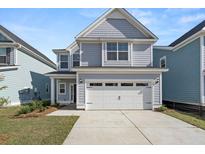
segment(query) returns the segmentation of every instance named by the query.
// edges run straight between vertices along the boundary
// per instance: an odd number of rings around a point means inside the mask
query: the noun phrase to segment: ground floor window
[[[62,95],[66,94],[66,83],[59,83],[59,94]]]

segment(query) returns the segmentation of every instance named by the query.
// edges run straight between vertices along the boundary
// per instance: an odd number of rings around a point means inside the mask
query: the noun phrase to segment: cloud
[[[183,24],[188,23],[194,22],[197,21],[204,20],[205,18],[205,14],[197,14],[195,15],[183,16],[179,19],[179,23]]]
[[[155,17],[154,17],[152,12],[151,11],[147,11],[138,9],[130,9],[129,12],[137,19],[145,25],[146,25],[146,26],[151,24],[156,21]]]

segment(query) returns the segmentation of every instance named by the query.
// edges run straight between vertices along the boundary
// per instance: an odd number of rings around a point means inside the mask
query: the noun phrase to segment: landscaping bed
[[[29,107],[25,105],[26,106],[16,107],[0,108],[0,144],[10,144],[27,145],[39,145],[43,144],[47,145],[54,144],[62,144],[74,125],[78,118],[78,116],[45,116],[45,115],[58,109],[58,107],[54,106],[47,106],[47,105],[41,108],[41,107],[35,109],[35,107]],[[32,106],[31,104],[28,105]]]

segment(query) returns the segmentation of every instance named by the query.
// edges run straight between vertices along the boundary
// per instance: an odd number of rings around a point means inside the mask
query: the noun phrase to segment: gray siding
[[[81,50],[82,54],[81,52],[81,66],[102,66],[102,44],[100,43],[82,43]]]
[[[133,74],[128,75],[124,74],[115,74],[117,75],[109,74],[79,74],[79,80],[80,78],[83,82],[84,83],[80,83],[78,80],[78,102],[77,106],[84,106],[85,104],[85,80],[88,79],[102,79],[102,80],[106,79],[110,80],[114,79],[115,80],[119,79],[126,80],[124,79],[131,80],[140,79],[144,80],[148,79],[150,80],[154,80],[160,77],[158,76],[160,75],[154,74],[139,75]],[[154,102],[156,104],[160,104],[160,92],[159,88],[160,88],[159,84],[153,88],[156,89],[156,90],[154,94],[155,95]]]
[[[154,49],[153,56],[154,63],[154,67],[159,67],[159,62],[161,57],[166,56],[167,60],[167,67],[169,71],[163,74],[163,100],[175,101],[176,102],[199,103],[200,101],[200,40],[198,39],[194,41],[174,52],[170,51],[166,51]]]
[[[132,53],[133,66],[138,67],[146,67],[151,66],[151,45],[149,44],[133,44],[133,55]]]
[[[111,19],[109,18],[98,26],[84,37],[94,37],[111,38],[128,38],[139,39],[143,39],[147,37],[139,30],[132,25],[125,19]]]
[[[15,51],[14,50],[16,49],[12,48],[10,54],[10,65],[14,65],[15,63],[15,58],[16,58],[14,53]]]
[[[8,88],[4,90],[1,91],[0,96],[1,97],[9,97],[10,102],[11,100],[11,105],[28,102],[29,101],[33,98],[36,97],[40,97],[42,99],[50,99],[50,90],[47,94],[46,89],[46,84],[48,84],[50,89],[50,82],[50,80],[48,76],[47,78],[44,74],[55,70],[41,62],[22,52],[18,50],[17,51],[17,55],[18,61],[17,59],[18,65],[18,69],[13,69],[8,71],[0,72],[5,76],[4,80],[0,82],[0,86],[7,86]],[[37,94],[35,97],[34,95],[34,89],[37,89]],[[29,87],[29,92],[24,89],[28,89]]]

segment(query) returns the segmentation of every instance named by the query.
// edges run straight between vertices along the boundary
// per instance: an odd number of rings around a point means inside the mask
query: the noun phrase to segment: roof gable
[[[76,40],[77,39],[81,37],[93,37],[94,35],[97,31],[95,30],[99,30],[100,32],[100,28],[106,28],[108,29],[102,32],[105,32],[105,35],[111,33],[113,33],[109,31],[110,27],[112,31],[114,28],[115,30],[116,35],[120,37],[126,37],[130,32],[128,31],[130,27],[132,29],[130,30],[136,29],[132,32],[134,32],[134,34],[132,34],[130,38],[144,38],[159,39],[150,31],[135,18],[128,12],[124,9],[117,8],[111,9],[110,9],[101,16],[95,21],[86,28],[80,33],[76,36]],[[121,22],[119,20],[123,21],[124,22],[119,25],[118,23]],[[124,28],[124,31],[121,29]],[[118,33],[116,31],[117,29],[118,31]]]

